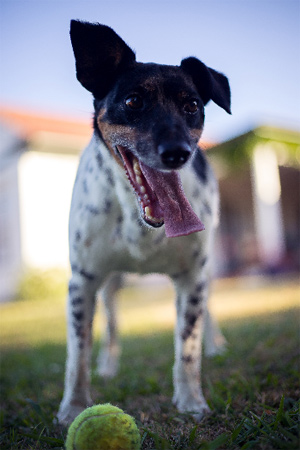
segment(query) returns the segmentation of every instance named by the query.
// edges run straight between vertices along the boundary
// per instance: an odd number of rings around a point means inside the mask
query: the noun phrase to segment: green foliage
[[[298,449],[300,436],[299,431],[299,412],[300,402],[289,399],[284,407],[284,397],[283,395],[277,411],[272,408],[266,408],[260,416],[250,411],[242,421],[233,431],[229,440],[230,445],[235,445],[243,450],[250,449],[256,449],[258,446],[268,448],[278,449],[282,450],[287,449]]]
[[[57,298],[65,295],[67,287],[67,277],[66,272],[60,269],[55,269],[43,271],[36,269],[27,269],[22,276],[20,280],[16,296],[16,300],[47,300],[53,298]]]

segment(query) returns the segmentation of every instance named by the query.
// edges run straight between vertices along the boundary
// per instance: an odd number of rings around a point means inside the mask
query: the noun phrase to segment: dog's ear
[[[120,74],[135,63],[135,54],[119,36],[108,26],[72,20],[70,30],[71,41],[75,57],[76,63],[77,78],[82,85],[93,94],[96,98],[101,99],[108,93],[111,87]]]
[[[192,77],[194,83],[205,106],[210,99],[223,109],[228,113],[231,114],[231,97],[229,83],[226,76],[208,67],[198,59],[193,57],[185,58],[181,63],[181,68]]]

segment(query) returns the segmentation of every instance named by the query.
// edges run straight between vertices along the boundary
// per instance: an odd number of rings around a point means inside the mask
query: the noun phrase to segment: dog
[[[90,392],[90,372],[92,337],[92,325],[97,291],[101,291],[108,319],[106,335],[98,363],[99,375],[113,377],[118,369],[119,346],[117,336],[115,313],[115,295],[122,283],[123,274],[134,272],[139,274],[158,273],[167,275],[173,282],[176,293],[175,362],[173,370],[174,392],[173,401],[179,412],[191,412],[198,422],[210,411],[201,389],[201,358],[203,333],[207,336],[205,341],[208,353],[215,353],[224,339],[207,311],[214,230],[218,221],[218,187],[212,169],[198,144],[204,126],[204,107],[211,100],[230,114],[230,87],[226,76],[208,67],[195,57],[184,58],[179,66],[137,62],[134,51],[108,26],[72,20],[70,34],[76,65],[77,79],[94,97],[94,133],[90,143],[82,154],[72,196],[69,230],[71,277],[69,282],[67,356],[64,394],[58,414],[59,423],[68,424],[84,409],[92,403]]]

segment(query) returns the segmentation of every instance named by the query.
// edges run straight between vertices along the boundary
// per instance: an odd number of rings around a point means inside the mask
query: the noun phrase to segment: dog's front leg
[[[95,304],[95,295],[97,288],[94,280],[91,280],[92,275],[81,271],[81,274],[75,273],[69,283],[69,289],[67,313],[68,318],[67,355],[64,396],[57,416],[60,423],[65,424],[71,423],[78,414],[88,406],[92,405],[90,393],[90,372],[92,341],[92,326]]]
[[[181,280],[176,280],[175,286],[177,293],[177,299],[176,303],[177,313],[177,322],[175,330],[175,363],[173,372],[174,384],[174,396],[173,400],[180,412],[191,412],[196,420],[200,421],[205,414],[209,412],[209,408],[202,394],[201,379],[201,367],[202,341],[208,293],[208,283],[206,278],[195,281],[190,279],[190,277],[185,277]]]

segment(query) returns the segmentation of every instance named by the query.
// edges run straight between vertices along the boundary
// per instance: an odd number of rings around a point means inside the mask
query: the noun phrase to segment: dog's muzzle
[[[127,176],[138,198],[141,208],[142,218],[147,224],[153,227],[159,227],[165,224],[166,237],[176,237],[188,235],[195,232],[204,230],[204,225],[194,212],[184,192],[179,173],[180,172],[175,170],[161,171],[148,166],[138,159],[125,147],[117,146],[117,151],[121,155]],[[182,164],[182,159],[187,159],[190,153],[185,150],[181,156],[174,155],[170,156],[169,164]]]

